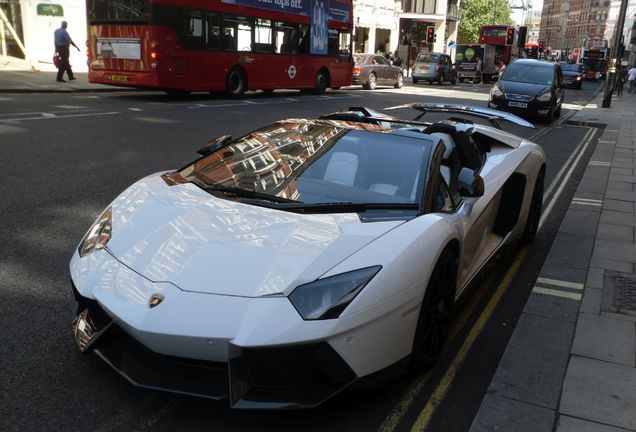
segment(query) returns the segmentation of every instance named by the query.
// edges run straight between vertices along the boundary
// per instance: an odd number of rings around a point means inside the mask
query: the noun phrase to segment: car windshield
[[[564,71],[570,71],[581,72],[582,70],[582,66],[581,64],[573,63],[560,63],[561,66]]]
[[[516,63],[516,61],[507,67],[501,79],[504,81],[510,81],[544,85],[551,85],[553,78],[553,70],[552,66],[547,66],[543,64]]]
[[[416,62],[425,63],[437,63],[439,56],[434,54],[419,54],[416,59]]]
[[[393,204],[400,208],[399,204],[411,204],[407,208],[416,210],[421,199],[432,141],[423,138],[390,134],[388,129],[366,124],[364,130],[341,127],[334,122],[316,121],[291,121],[276,123],[251,133],[171,174],[171,179],[177,183],[192,182],[207,190],[230,192],[230,198],[249,198],[251,203],[284,209],[295,203],[331,205],[338,204]],[[266,195],[273,199],[265,200]]]

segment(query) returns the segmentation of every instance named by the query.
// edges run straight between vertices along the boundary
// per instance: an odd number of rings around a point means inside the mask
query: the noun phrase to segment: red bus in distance
[[[329,88],[351,85],[353,65],[351,53],[352,0],[286,0],[267,2],[256,0],[132,0],[87,0],[89,82],[96,83],[165,90],[169,93],[184,94],[191,92],[225,91],[229,97],[239,97],[247,90],[272,91],[279,88],[312,90],[319,95]]]
[[[495,57],[495,65],[500,59],[507,65],[511,59],[510,55],[511,51],[511,46],[507,46],[506,43],[507,31],[509,27],[508,25],[482,25],[480,28],[479,44],[486,44],[495,46],[496,50]]]
[[[527,43],[524,45],[524,49],[526,54],[526,58],[533,59],[539,59],[539,51],[538,44],[536,43]]]

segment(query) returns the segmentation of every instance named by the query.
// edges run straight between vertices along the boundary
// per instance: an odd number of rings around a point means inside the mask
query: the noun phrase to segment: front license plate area
[[[510,101],[509,103],[508,101],[508,106],[512,107],[523,108],[527,108],[528,104],[526,103],[520,102],[516,102]]]
[[[123,82],[128,81],[128,78],[130,77],[123,75],[112,75],[111,78],[112,81],[118,81]]]

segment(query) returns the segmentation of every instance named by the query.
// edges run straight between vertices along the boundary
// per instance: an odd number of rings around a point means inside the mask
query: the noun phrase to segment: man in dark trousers
[[[59,56],[59,63],[57,77],[57,82],[65,82],[63,75],[66,70],[69,80],[75,80],[69,60],[69,51],[70,45],[74,46],[79,52],[79,47],[74,43],[66,29],[68,25],[67,21],[62,21],[61,27],[55,30],[54,35],[55,49]]]

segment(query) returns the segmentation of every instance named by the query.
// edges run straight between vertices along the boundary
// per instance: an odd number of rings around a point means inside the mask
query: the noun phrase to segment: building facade
[[[354,22],[355,26],[354,41],[354,52],[362,53],[393,52],[397,48],[399,36],[399,15],[401,11],[401,1],[391,0],[354,0]]]
[[[624,52],[622,57],[623,63],[632,66],[636,65],[636,0],[628,0],[622,36],[622,43],[624,46]],[[605,37],[612,45],[614,42],[614,35],[620,12],[621,0],[612,0],[610,5],[609,18],[607,24]]]
[[[605,36],[610,7],[610,0],[544,0],[540,29],[540,39],[543,39],[545,46],[551,49],[569,53],[575,48],[581,47],[601,49],[607,47],[608,42]]]

